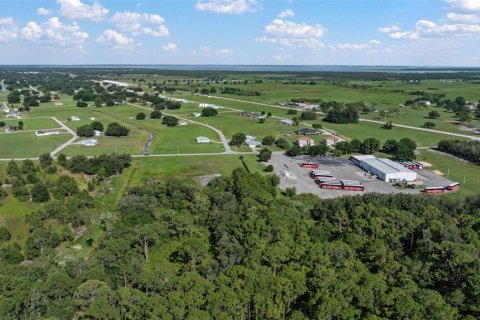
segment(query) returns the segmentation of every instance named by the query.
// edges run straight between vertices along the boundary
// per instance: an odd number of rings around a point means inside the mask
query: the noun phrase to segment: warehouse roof
[[[380,171],[384,173],[388,173],[407,172],[409,173],[413,171],[406,168],[402,165],[401,164],[388,159],[380,158],[366,158],[368,159],[364,159],[360,160],[362,161],[370,166],[375,168]]]

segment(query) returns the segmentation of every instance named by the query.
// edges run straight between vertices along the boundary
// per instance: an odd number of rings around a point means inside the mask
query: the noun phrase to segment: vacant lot
[[[15,132],[17,133],[0,134],[0,158],[8,158],[38,157],[40,154],[50,152],[63,143],[67,141],[71,138],[71,135],[65,132],[58,135],[45,136],[41,137],[37,137],[34,132]]]

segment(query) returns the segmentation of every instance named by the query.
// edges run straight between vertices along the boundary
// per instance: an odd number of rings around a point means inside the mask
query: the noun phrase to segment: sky
[[[371,65],[422,66],[480,66],[480,0],[219,0],[2,0],[0,4],[0,64],[211,64],[274,65]]]

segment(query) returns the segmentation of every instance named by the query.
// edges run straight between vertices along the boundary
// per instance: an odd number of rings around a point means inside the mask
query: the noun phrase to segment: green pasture
[[[34,132],[15,132],[17,133],[0,134],[0,158],[13,158],[34,157],[38,157],[40,154],[50,152],[72,137],[67,133],[63,133],[56,135],[37,137]]]
[[[60,128],[60,125],[53,120],[49,118],[45,118],[31,119],[27,118],[25,119],[0,119],[0,121],[5,122],[7,126],[8,125],[14,126],[18,125],[18,122],[21,121],[24,123],[24,129],[22,130],[36,130],[49,129]]]

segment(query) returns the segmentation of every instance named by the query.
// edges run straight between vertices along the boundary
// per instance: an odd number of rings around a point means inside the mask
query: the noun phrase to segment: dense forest
[[[452,154],[476,163],[480,162],[480,141],[468,140],[470,141],[460,140],[441,140],[438,145],[438,150],[444,152]]]
[[[100,212],[85,190],[62,194],[45,203],[42,209],[27,216],[31,234],[25,244],[4,243],[0,250],[0,314],[3,319],[353,319],[478,319],[480,315],[480,196],[468,198],[463,202],[420,196],[370,194],[324,201],[310,195],[281,194],[277,188],[278,179],[235,169],[230,177],[215,178],[205,187],[172,179],[147,181],[144,186],[127,189],[114,212]],[[85,248],[73,256],[64,253],[73,232],[93,218],[101,227],[100,236],[87,239]]]

